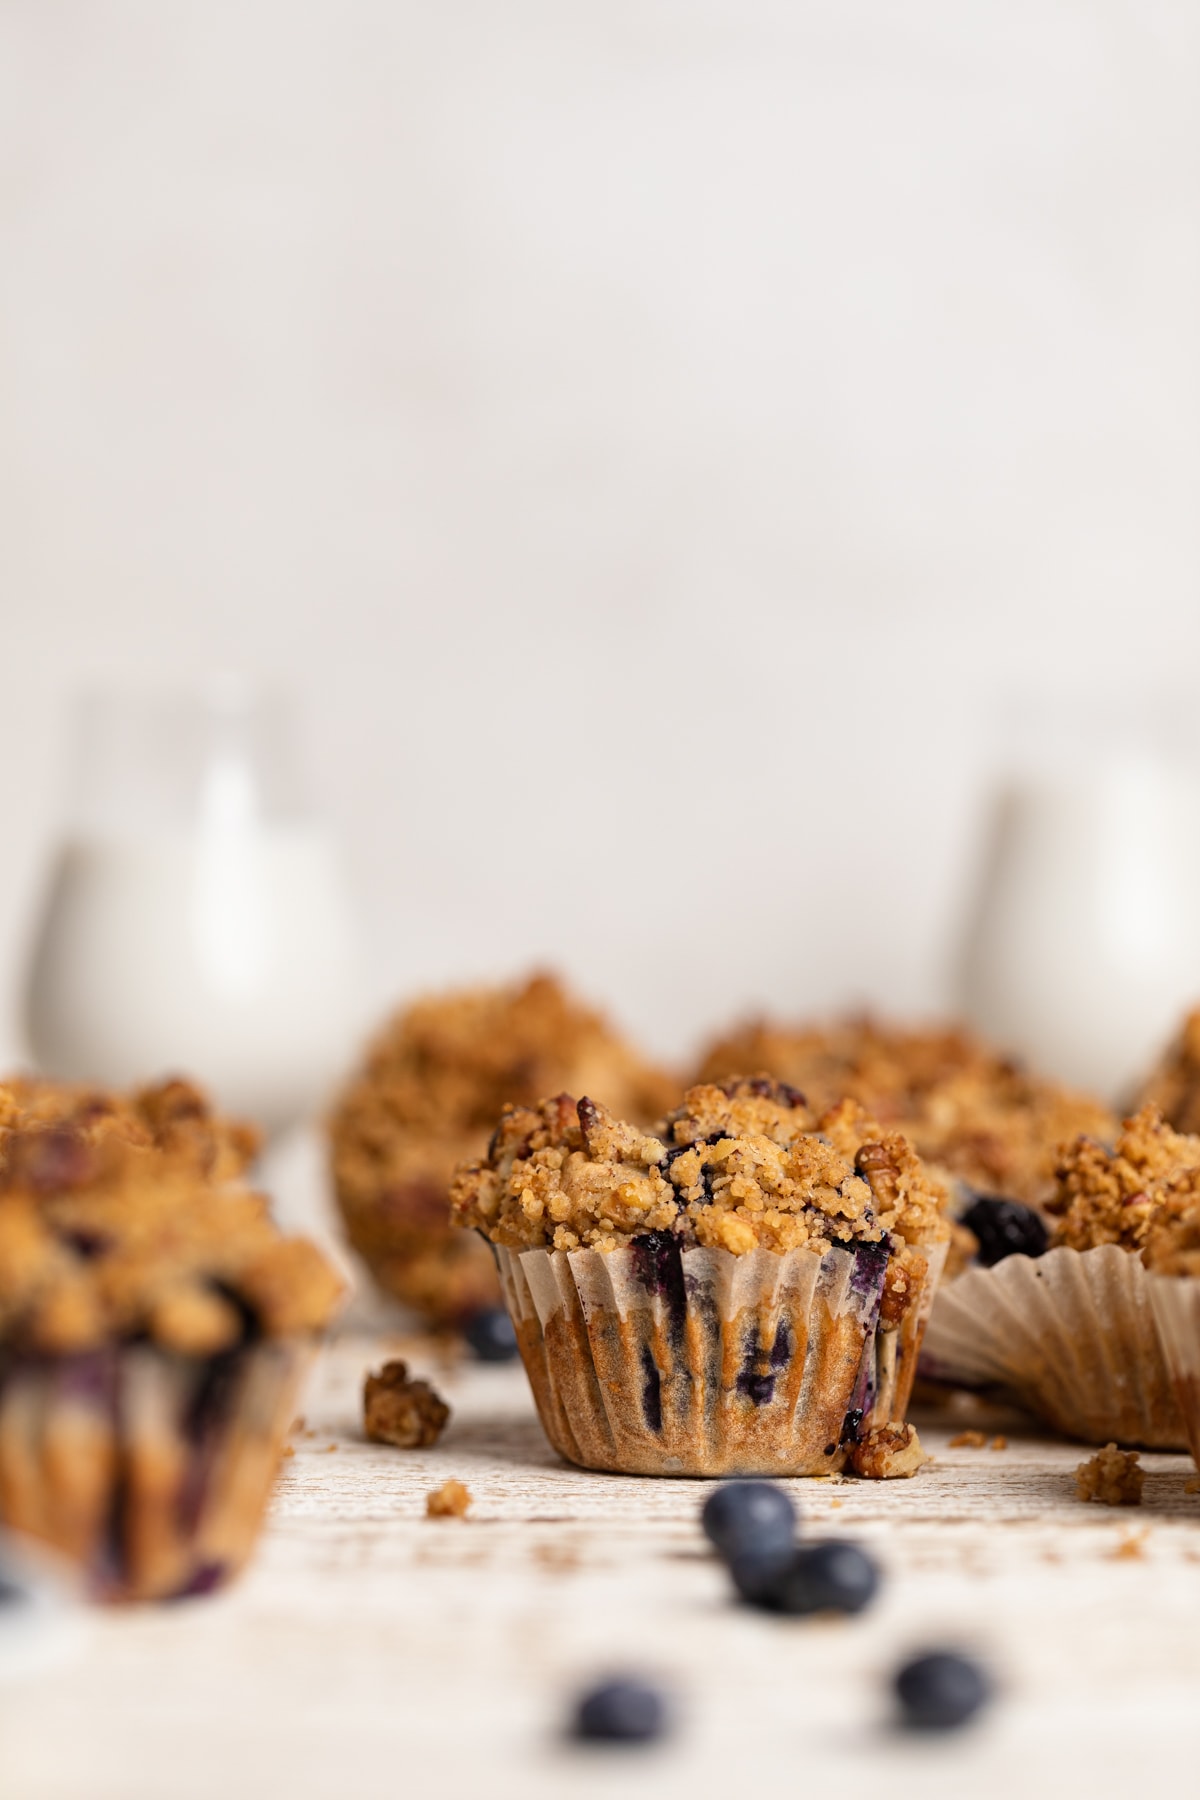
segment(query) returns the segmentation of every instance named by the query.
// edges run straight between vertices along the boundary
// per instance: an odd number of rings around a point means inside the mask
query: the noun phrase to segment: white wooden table
[[[447,1365],[430,1343],[345,1335],[327,1354],[304,1409],[311,1435],[296,1435],[256,1565],[229,1595],[172,1607],[90,1615],[84,1646],[60,1667],[0,1684],[0,1795],[10,1800],[238,1800],[244,1795],[361,1800],[399,1796],[655,1796],[833,1793],[939,1796],[1126,1795],[1172,1776],[1194,1781],[1200,1708],[1200,1498],[1184,1492],[1194,1470],[1185,1456],[1148,1455],[1144,1506],[1119,1512],[1077,1502],[1071,1473],[1085,1450],[1011,1433],[1007,1450],[946,1448],[968,1418],[926,1415],[921,1431],[936,1460],[912,1482],[791,1484],[810,1532],[852,1533],[874,1549],[887,1571],[879,1603],[856,1621],[779,1620],[736,1605],[696,1523],[707,1484],[582,1474],[559,1463],[540,1433],[519,1366]],[[888,1673],[907,1650],[940,1641],[974,1647],[992,1666],[1004,1689],[987,1722],[954,1739],[910,1739],[889,1726]],[[579,1749],[560,1730],[577,1687],[617,1668],[644,1671],[670,1688],[679,1714],[673,1738],[655,1749]],[[436,1449],[408,1453],[366,1444],[360,1433],[361,1374],[398,1350],[436,1381],[455,1413]],[[426,1519],[425,1493],[452,1474],[467,1482],[475,1501],[468,1521]]]

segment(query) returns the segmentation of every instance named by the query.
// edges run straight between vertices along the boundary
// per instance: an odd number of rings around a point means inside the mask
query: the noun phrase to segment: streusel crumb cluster
[[[182,1078],[171,1078],[121,1093],[79,1084],[68,1084],[17,1076],[0,1085],[0,1159],[4,1154],[5,1136],[15,1130],[60,1127],[95,1145],[109,1138],[141,1148],[156,1148],[193,1167],[198,1174],[217,1182],[237,1177],[252,1162],[260,1147],[260,1133],[251,1125],[219,1116],[201,1090]]]
[[[801,1090],[818,1112],[848,1095],[886,1126],[903,1131],[926,1162],[938,1165],[981,1191],[1039,1205],[1051,1189],[1059,1146],[1083,1132],[1110,1141],[1118,1122],[1098,1101],[1032,1075],[961,1028],[905,1029],[865,1018],[794,1030],[767,1024],[751,1024],[712,1045],[701,1063],[701,1079],[718,1080],[741,1068],[764,1069]]]
[[[266,1199],[230,1182],[214,1183],[200,1172],[188,1152],[168,1152],[91,1125],[16,1125],[0,1138],[0,1346],[13,1353],[64,1354],[93,1350],[108,1343],[142,1338],[182,1355],[208,1356],[255,1336],[276,1337],[319,1330],[331,1316],[342,1293],[342,1281],[312,1242],[283,1238],[270,1219]]]
[[[882,1239],[889,1231],[904,1240],[929,1242],[945,1236],[946,1189],[926,1173],[902,1136],[882,1133],[859,1107],[847,1102],[816,1121],[794,1090],[763,1077],[694,1087],[654,1133],[644,1133],[586,1097],[577,1102],[565,1093],[534,1108],[507,1108],[484,1159],[459,1169],[451,1192],[455,1219],[506,1246],[610,1250],[648,1233],[667,1232],[697,1245],[743,1254],[758,1248],[783,1252],[802,1247],[822,1252],[835,1242]]]
[[[1051,1243],[1083,1251],[1111,1243],[1133,1252],[1144,1252],[1147,1263],[1157,1265],[1169,1260],[1173,1246],[1184,1246],[1188,1231],[1194,1227],[1200,1245],[1200,1138],[1175,1132],[1163,1119],[1156,1107],[1147,1106],[1125,1123],[1112,1150],[1085,1137],[1078,1140],[1062,1154],[1055,1191],[1046,1209],[1056,1218]]]
[[[1189,1013],[1158,1066],[1144,1084],[1138,1098],[1139,1106],[1152,1105],[1157,1107],[1170,1125],[1181,1133],[1200,1133],[1200,1008]]]

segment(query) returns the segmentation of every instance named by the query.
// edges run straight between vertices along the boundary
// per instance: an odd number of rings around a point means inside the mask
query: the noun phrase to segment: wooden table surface
[[[1144,1506],[1130,1511],[1083,1505],[1074,1498],[1073,1469],[1087,1451],[1010,1430],[1007,1450],[947,1448],[966,1414],[926,1413],[921,1432],[936,1460],[914,1480],[882,1484],[809,1480],[791,1484],[809,1532],[853,1535],[875,1550],[887,1574],[880,1600],[856,1621],[781,1620],[732,1604],[725,1574],[708,1553],[696,1517],[709,1484],[585,1474],[560,1463],[541,1435],[520,1368],[451,1362],[430,1342],[346,1334],[324,1356],[253,1569],[228,1595],[164,1608],[88,1614],[85,1642],[59,1666],[0,1683],[0,1794],[7,1800],[204,1800],[257,1795],[372,1800],[386,1796],[675,1796],[803,1793],[814,1781],[832,1793],[931,1796],[1124,1795],[1193,1768],[1200,1699],[1200,1498],[1185,1491],[1194,1469],[1185,1456],[1148,1455]],[[890,1724],[888,1674],[905,1652],[935,1642],[970,1646],[991,1664],[1002,1691],[986,1722],[951,1739],[910,1738]],[[564,1740],[562,1724],[578,1687],[611,1670],[642,1670],[670,1689],[678,1717],[671,1740],[651,1749],[582,1749]],[[420,1453],[368,1445],[360,1434],[362,1373],[397,1350],[437,1383],[455,1410],[440,1445]],[[425,1493],[450,1475],[465,1480],[475,1500],[467,1521],[426,1519]]]

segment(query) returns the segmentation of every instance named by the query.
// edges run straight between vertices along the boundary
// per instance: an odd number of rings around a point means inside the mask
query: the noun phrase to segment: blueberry
[[[736,1590],[741,1598],[755,1604],[765,1604],[765,1597],[782,1571],[792,1560],[796,1553],[795,1544],[788,1542],[752,1548],[737,1552],[729,1559],[729,1568]]]
[[[649,1742],[663,1735],[667,1725],[667,1711],[662,1695],[646,1682],[634,1677],[624,1677],[611,1680],[590,1690],[580,1698],[575,1712],[574,1734],[577,1738],[596,1741]]]
[[[723,1484],[710,1494],[703,1505],[701,1520],[704,1531],[721,1556],[727,1561],[747,1552],[787,1551],[793,1546],[797,1521],[793,1502],[782,1488],[768,1481],[738,1480]]]
[[[949,1729],[963,1725],[979,1712],[990,1697],[991,1685],[985,1671],[969,1657],[949,1651],[936,1651],[921,1655],[905,1664],[895,1676],[895,1689],[907,1726],[923,1729]]]
[[[1034,1209],[1006,1199],[978,1195],[961,1216],[961,1221],[976,1237],[979,1245],[978,1260],[982,1266],[990,1268],[1008,1256],[1022,1254],[1035,1258],[1041,1256],[1047,1250],[1049,1235],[1045,1222]]]
[[[464,1337],[477,1358],[484,1362],[499,1363],[511,1360],[519,1353],[514,1326],[506,1309],[500,1306],[482,1310],[472,1315],[464,1327]]]
[[[734,1576],[744,1597],[767,1610],[794,1615],[805,1615],[823,1612],[858,1613],[868,1605],[877,1591],[880,1577],[876,1563],[864,1550],[846,1540],[828,1540],[794,1550],[790,1557],[771,1568],[761,1564],[758,1569],[740,1569]]]
[[[27,1588],[0,1566],[0,1610],[25,1603],[29,1597]]]

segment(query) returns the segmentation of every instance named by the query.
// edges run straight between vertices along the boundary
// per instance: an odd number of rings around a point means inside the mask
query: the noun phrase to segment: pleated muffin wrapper
[[[1185,1449],[1188,1437],[1156,1329],[1150,1278],[1138,1255],[1113,1244],[1082,1251],[1060,1246],[1037,1258],[1012,1255],[989,1269],[972,1268],[939,1289],[926,1333],[921,1361],[922,1374],[942,1382],[971,1387],[1000,1386],[1066,1436],[1097,1444],[1115,1443],[1162,1449]]]
[[[496,1250],[501,1282],[544,1429],[559,1454],[588,1469],[640,1474],[690,1476],[826,1474],[840,1468],[858,1434],[872,1423],[902,1419],[944,1246],[928,1252],[926,1284],[895,1331],[880,1332],[879,1312],[890,1249],[888,1241],[781,1254],[761,1249],[739,1256],[723,1250],[684,1247],[665,1233],[610,1251]]]
[[[1147,1283],[1160,1343],[1193,1459],[1200,1465],[1200,1278],[1147,1273]]]
[[[213,1358],[182,1357],[138,1341],[75,1357],[0,1356],[0,1523],[50,1545],[78,1566],[93,1597],[113,1601],[177,1598],[209,1592],[235,1575],[249,1557],[260,1528],[301,1382],[315,1350],[311,1341],[255,1341]]]

